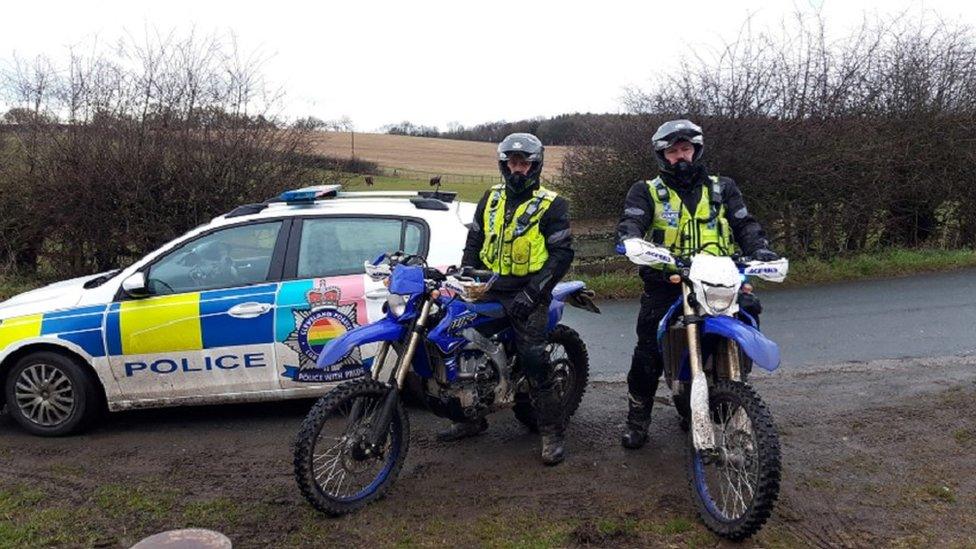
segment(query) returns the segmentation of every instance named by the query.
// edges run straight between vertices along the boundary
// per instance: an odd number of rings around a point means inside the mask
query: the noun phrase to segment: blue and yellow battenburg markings
[[[273,343],[274,337],[274,317],[270,313],[247,319],[234,318],[227,314],[230,308],[241,303],[252,302],[274,305],[277,284],[267,284],[230,290],[218,290],[159,297],[71,309],[8,319],[0,323],[0,350],[17,341],[52,335],[73,343],[93,357],[199,350],[231,346]]]
[[[233,318],[226,313],[236,305],[250,302],[274,305],[277,285],[268,284],[243,288],[172,295],[111,304],[106,321],[106,340],[109,354],[113,356],[201,350],[213,348],[273,343],[274,335],[274,316],[266,313],[250,319]]]
[[[5,320],[0,326],[0,350],[21,340],[53,335],[75,344],[94,357],[105,356],[101,327],[106,305],[96,305],[67,310],[18,317]]]

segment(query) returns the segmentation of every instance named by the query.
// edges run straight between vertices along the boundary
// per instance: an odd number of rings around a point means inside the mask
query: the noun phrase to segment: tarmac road
[[[912,277],[842,283],[797,289],[767,290],[759,294],[763,304],[762,326],[765,334],[780,345],[784,367],[801,367],[809,364],[939,356],[966,356],[976,354],[976,269],[967,269],[948,273],[916,275]],[[634,330],[639,300],[600,301],[601,317],[567,306],[564,322],[580,332],[590,351],[592,379],[619,380],[626,375],[636,337]]]

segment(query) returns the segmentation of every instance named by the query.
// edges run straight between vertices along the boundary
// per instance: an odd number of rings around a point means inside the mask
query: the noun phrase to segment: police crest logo
[[[679,212],[671,207],[670,203],[666,202],[663,202],[662,207],[662,211],[661,215],[663,219],[669,226],[674,227],[678,227],[679,216]]]
[[[322,350],[329,342],[354,328],[357,312],[355,303],[340,305],[341,291],[338,286],[328,286],[325,279],[316,279],[311,290],[306,293],[309,309],[294,309],[293,313],[296,327],[284,343],[296,351],[299,359],[299,367],[286,367],[283,376],[298,381],[321,382],[335,381],[357,377],[365,372],[359,348],[354,348],[341,359],[327,369],[321,370],[314,367]]]

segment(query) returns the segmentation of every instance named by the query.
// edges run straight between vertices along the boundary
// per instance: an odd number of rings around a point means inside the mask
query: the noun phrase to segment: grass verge
[[[341,519],[328,519],[303,505],[270,505],[259,498],[243,501],[225,497],[198,499],[178,489],[166,489],[160,482],[129,482],[103,485],[87,493],[76,493],[70,502],[24,484],[0,484],[0,547],[79,546],[128,546],[145,537],[164,530],[196,527],[216,529],[241,546],[373,546],[398,547],[459,546],[540,548],[591,545],[714,547],[717,539],[693,518],[650,512],[621,513],[613,510],[585,514],[547,513],[516,508],[493,508],[465,516],[445,516],[420,514],[375,516],[359,514]]]
[[[901,249],[893,249],[884,251],[830,259],[805,259],[791,262],[789,275],[784,283],[780,284],[752,281],[758,288],[765,290],[777,287],[796,287],[847,281],[884,278],[931,272],[936,272],[976,266],[976,251],[971,250]],[[601,298],[630,298],[639,296],[642,290],[642,284],[636,273],[636,268],[631,268],[620,260],[620,264],[613,264],[618,269],[598,274],[574,273],[571,277],[585,282]]]

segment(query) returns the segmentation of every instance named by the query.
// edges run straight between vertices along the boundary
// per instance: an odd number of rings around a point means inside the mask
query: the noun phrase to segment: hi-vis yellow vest
[[[701,190],[702,194],[693,213],[688,210],[676,192],[665,184],[660,177],[646,182],[654,204],[654,218],[647,239],[670,250],[673,255],[685,256],[695,253],[704,253],[712,255],[731,255],[734,247],[730,228],[725,216],[725,208],[720,199],[719,178],[711,175],[711,188],[703,184]],[[662,268],[663,264],[655,267]]]
[[[524,276],[540,271],[548,258],[545,237],[540,231],[539,222],[558,194],[541,187],[533,192],[532,198],[519,205],[509,219],[505,219],[505,184],[492,186],[490,196],[484,211],[483,224],[485,235],[479,258],[491,271],[504,275]]]

